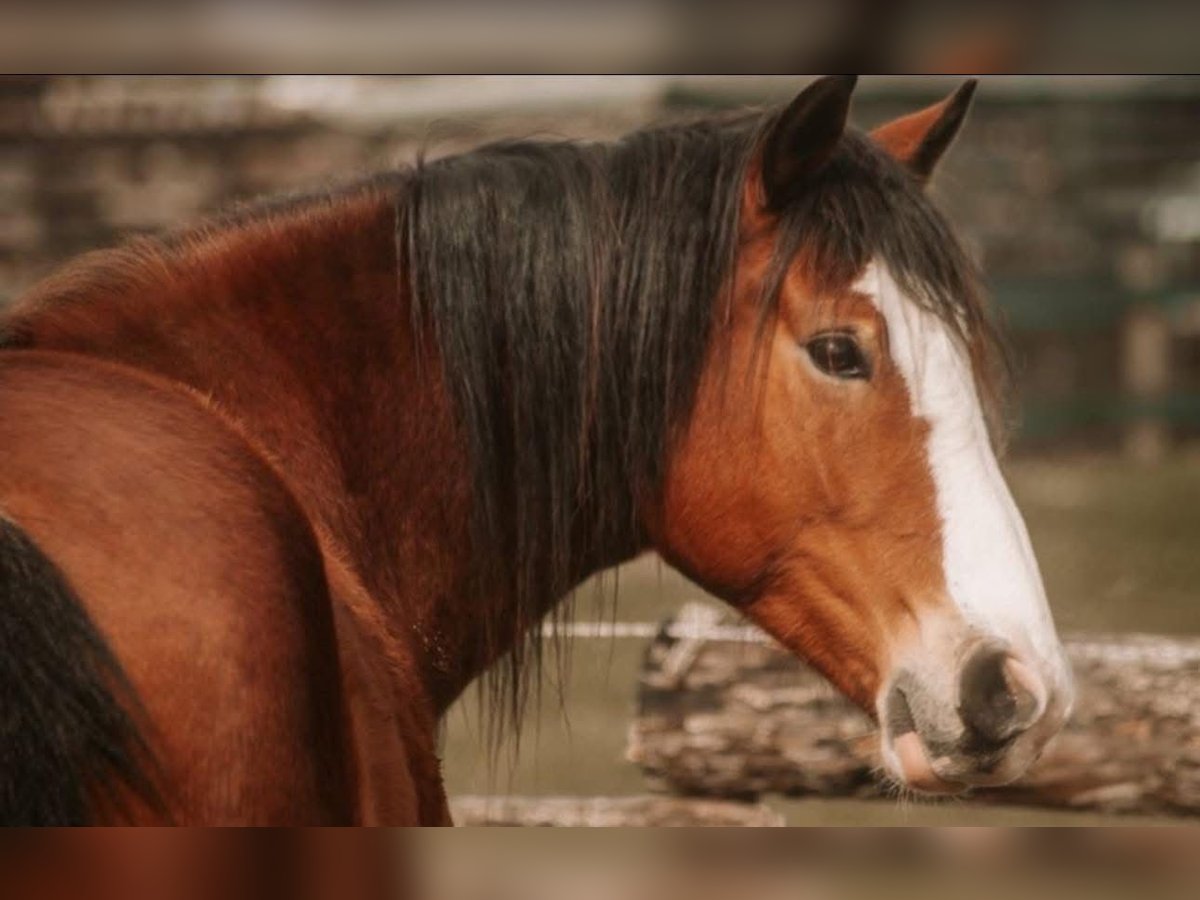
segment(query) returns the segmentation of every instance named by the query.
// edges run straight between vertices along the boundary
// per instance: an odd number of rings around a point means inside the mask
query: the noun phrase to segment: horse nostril
[[[992,648],[982,648],[969,659],[961,672],[959,713],[968,730],[989,743],[1000,744],[1026,729],[1036,721],[1044,705],[1044,690],[1039,679],[1030,668],[1006,652]]]

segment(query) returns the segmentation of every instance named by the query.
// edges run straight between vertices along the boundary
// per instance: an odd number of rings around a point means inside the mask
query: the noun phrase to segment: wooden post
[[[1143,299],[1129,306],[1121,330],[1121,374],[1124,399],[1135,407],[1136,413],[1126,418],[1123,442],[1124,454],[1136,463],[1149,464],[1161,461],[1168,453],[1170,426],[1160,411],[1149,409],[1162,402],[1170,387],[1170,335],[1169,324],[1163,310],[1151,301]],[[1134,296],[1145,297],[1160,287],[1166,279],[1159,256],[1152,250],[1141,246],[1126,249],[1119,259],[1118,275],[1121,282]]]
[[[775,644],[764,641],[712,640],[698,649],[687,673],[662,671],[677,642],[665,631],[648,649],[638,695],[638,712],[630,733],[627,758],[641,766],[654,788],[680,794],[753,800],[767,793],[845,797],[885,797],[890,793],[875,775],[879,763],[875,724],[833,690],[824,679]],[[974,801],[1044,807],[1187,816],[1200,816],[1200,640],[1131,635],[1068,638],[1065,643],[1076,674],[1078,697],[1072,720],[1025,777],[1010,787],[972,792]]]
[[[1151,405],[1161,402],[1168,392],[1170,376],[1170,336],[1166,318],[1160,309],[1147,303],[1139,303],[1129,308],[1122,327],[1122,372],[1124,393],[1127,400],[1139,406]],[[1127,457],[1138,463],[1149,464],[1161,461],[1167,454],[1169,442],[1169,424],[1161,414],[1140,410],[1125,423],[1124,450]]]

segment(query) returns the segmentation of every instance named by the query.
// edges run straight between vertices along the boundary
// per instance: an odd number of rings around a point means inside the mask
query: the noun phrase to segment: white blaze
[[[914,414],[928,422],[927,450],[942,527],[944,577],[947,590],[968,623],[982,632],[1009,641],[1023,655],[1032,652],[1049,684],[1060,687],[1066,680],[1061,651],[1026,528],[999,469],[989,438],[968,355],[945,322],[904,295],[887,268],[872,262],[855,288],[871,297],[887,323],[891,357],[906,382]]]

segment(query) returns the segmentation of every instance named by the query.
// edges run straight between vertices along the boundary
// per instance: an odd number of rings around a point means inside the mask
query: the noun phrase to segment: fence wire
[[[676,617],[665,622],[595,620],[544,624],[541,635],[547,639],[558,637],[577,639],[620,640],[624,639],[649,640],[662,636],[675,640],[775,644],[775,639],[752,624],[722,623],[723,611],[698,601],[684,604]],[[1119,635],[1066,637],[1063,642],[1074,662],[1091,661],[1117,663],[1151,663],[1161,666],[1200,665],[1200,639],[1188,637],[1178,638],[1136,633]]]

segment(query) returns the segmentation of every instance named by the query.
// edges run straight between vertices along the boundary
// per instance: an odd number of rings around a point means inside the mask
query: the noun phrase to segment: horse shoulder
[[[184,389],[131,369],[71,354],[11,350],[0,357],[0,511],[24,530],[63,573],[119,661],[142,703],[147,736],[161,766],[164,795],[174,819],[189,822],[350,822],[364,817],[357,791],[362,759],[355,760],[355,711],[347,709],[345,685],[358,683],[357,696],[379,692],[369,665],[357,661],[347,674],[341,663],[360,638],[347,638],[333,601],[325,557],[308,520],[278,475],[239,435]],[[389,782],[405,807],[417,793],[407,759],[397,756]],[[390,808],[387,820],[418,819],[416,808]]]

